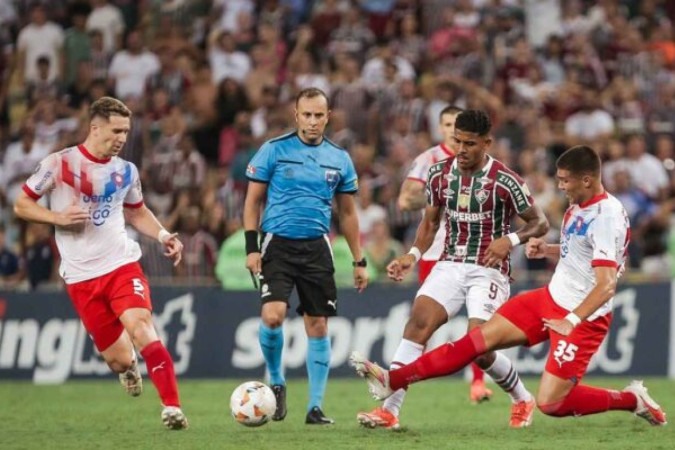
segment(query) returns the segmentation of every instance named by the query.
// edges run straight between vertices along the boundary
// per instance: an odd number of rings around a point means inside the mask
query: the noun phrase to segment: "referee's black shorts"
[[[304,240],[294,240],[283,238],[276,235],[264,234],[261,248],[262,256],[262,266],[260,294],[262,303],[273,301],[284,301],[288,304],[294,285],[297,289],[300,303],[296,311],[301,315],[323,317],[337,315],[337,291],[335,283],[332,251],[327,237]]]

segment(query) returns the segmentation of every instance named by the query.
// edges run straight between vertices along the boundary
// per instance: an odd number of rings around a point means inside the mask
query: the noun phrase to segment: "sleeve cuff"
[[[617,268],[618,266],[617,262],[612,260],[595,259],[591,261],[591,266],[594,267],[610,267]]]
[[[144,203],[145,202],[141,201],[137,203],[124,203],[123,206],[125,208],[136,209],[141,207]]]
[[[255,178],[253,178],[247,175],[246,178],[250,181],[267,184],[270,182],[268,180],[264,180]]]
[[[27,195],[34,200],[37,200],[41,198],[41,195],[38,194],[33,191],[28,185],[24,184],[22,187],[22,189],[26,194]]]

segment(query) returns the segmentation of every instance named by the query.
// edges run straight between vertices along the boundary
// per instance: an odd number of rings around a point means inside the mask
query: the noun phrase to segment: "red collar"
[[[608,198],[608,195],[606,191],[603,191],[603,192],[594,196],[588,200],[577,205],[581,208],[585,208],[601,201]]]
[[[101,159],[96,157],[89,152],[83,144],[79,144],[78,148],[83,155],[88,159],[93,162],[97,163],[104,164],[110,161],[111,159],[112,158]]]

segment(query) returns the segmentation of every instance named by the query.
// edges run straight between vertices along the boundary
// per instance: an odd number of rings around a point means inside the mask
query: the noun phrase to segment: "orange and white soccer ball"
[[[269,421],[274,413],[276,408],[276,400],[273,391],[266,385],[257,381],[249,381],[240,385],[233,391],[230,401],[230,406],[232,415],[236,421],[243,425],[250,427],[257,427],[263,425]]]

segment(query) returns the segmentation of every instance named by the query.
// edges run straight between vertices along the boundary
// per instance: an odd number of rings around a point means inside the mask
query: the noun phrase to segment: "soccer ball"
[[[240,385],[233,391],[230,401],[230,406],[232,415],[237,422],[248,427],[257,427],[265,424],[270,420],[276,409],[276,399],[272,390],[266,385],[257,381],[249,381]]]

